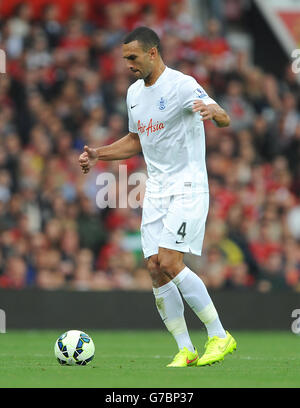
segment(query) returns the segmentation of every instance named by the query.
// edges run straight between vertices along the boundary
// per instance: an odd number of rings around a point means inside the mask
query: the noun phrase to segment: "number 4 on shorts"
[[[183,222],[177,232],[177,234],[181,236],[182,240],[183,240],[186,234],[186,222]]]

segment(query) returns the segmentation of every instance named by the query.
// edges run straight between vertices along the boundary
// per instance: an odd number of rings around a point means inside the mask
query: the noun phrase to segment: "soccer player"
[[[129,124],[129,133],[119,140],[109,145],[97,148],[84,147],[84,151],[78,159],[84,174],[99,160],[120,160],[132,157],[142,151],[147,165],[148,176],[143,206],[141,233],[142,246],[151,278],[157,309],[166,327],[177,343],[179,351],[167,367],[203,366],[222,360],[224,356],[236,349],[236,342],[229,332],[224,330],[215,307],[201,278],[183,263],[184,253],[201,254],[209,203],[209,192],[205,158],[205,137],[203,120],[212,120],[219,128],[230,125],[230,119],[226,112],[218,105],[192,77],[170,68],[165,65],[162,58],[159,38],[154,31],[146,27],[138,27],[126,36],[123,43],[123,56],[130,70],[137,80],[128,88],[127,101]],[[184,307],[182,296],[206,327],[208,335],[204,354],[200,357],[190,338],[184,315]]]

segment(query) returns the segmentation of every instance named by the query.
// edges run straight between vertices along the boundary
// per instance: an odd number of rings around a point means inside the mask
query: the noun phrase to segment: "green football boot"
[[[205,344],[205,353],[199,358],[197,362],[197,366],[201,366],[210,365],[216,362],[224,360],[224,358],[228,353],[232,353],[235,349],[236,351],[237,344],[235,340],[227,330],[226,333],[226,338],[221,338],[216,336],[209,338]]]
[[[197,363],[199,357],[198,354],[197,350],[195,348],[194,352],[189,351],[185,346],[184,348],[179,351],[174,358],[172,362],[167,365],[167,367],[182,367],[195,366]]]

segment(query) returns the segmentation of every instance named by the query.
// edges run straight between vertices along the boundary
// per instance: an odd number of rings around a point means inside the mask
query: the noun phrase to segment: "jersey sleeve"
[[[127,104],[128,120],[128,126],[129,132],[136,133],[138,133],[136,125],[135,125],[131,114],[130,101],[129,102],[130,98],[129,94],[127,91],[127,96],[126,100]]]
[[[178,91],[179,102],[183,108],[192,111],[193,107],[194,100],[200,99],[203,103],[207,105],[217,103],[213,99],[209,97],[205,90],[200,86],[194,78],[190,77],[187,80],[183,81],[179,84]]]

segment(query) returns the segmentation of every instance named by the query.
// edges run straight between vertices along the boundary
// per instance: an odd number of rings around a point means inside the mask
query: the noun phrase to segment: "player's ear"
[[[158,51],[156,47],[151,47],[153,48],[150,48],[148,52],[151,59],[155,59],[157,57],[158,53]]]

